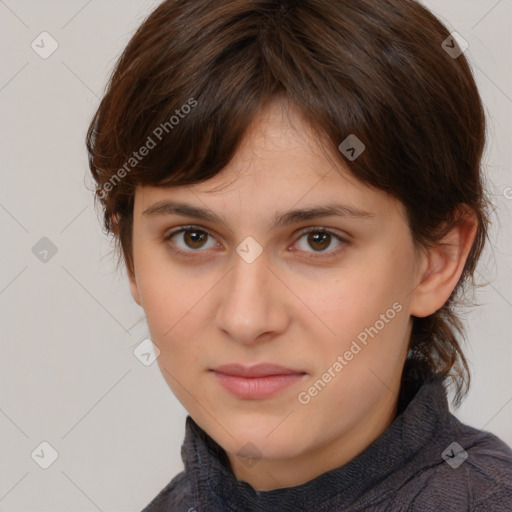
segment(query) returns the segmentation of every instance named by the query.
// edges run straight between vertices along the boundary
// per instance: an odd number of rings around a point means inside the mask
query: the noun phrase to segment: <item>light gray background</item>
[[[0,0],[1,67],[0,76],[1,161],[0,212],[1,241],[0,258],[0,379],[0,512],[139,511],[182,469],[180,454],[186,413],[165,384],[156,363],[146,367],[132,354],[134,349],[148,334],[142,310],[132,301],[124,273],[116,273],[109,240],[102,233],[99,214],[94,210],[84,142],[86,129],[117,57],[143,19],[159,2],[144,0],[70,1]],[[512,100],[510,61],[512,0],[434,0],[426,4],[469,42],[468,52],[489,116],[489,140],[485,160],[499,220],[493,231],[494,250],[488,250],[479,268],[479,278],[491,281],[475,298],[482,305],[467,312],[469,346],[466,350],[474,373],[473,387],[463,406],[455,413],[463,422],[491,431],[512,445],[511,241],[512,187],[510,140]],[[48,31],[60,46],[48,59],[42,59],[30,46],[42,31]],[[45,440],[58,452],[58,459],[47,469],[42,469],[30,455]],[[32,253],[32,248],[43,237],[50,238],[58,252],[44,264]]]

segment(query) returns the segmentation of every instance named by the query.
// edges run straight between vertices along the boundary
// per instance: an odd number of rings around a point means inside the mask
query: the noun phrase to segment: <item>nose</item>
[[[249,263],[237,254],[235,254],[233,267],[228,274],[222,281],[221,300],[216,316],[216,323],[218,328],[224,331],[236,342],[248,345],[270,340],[285,330],[289,320],[286,295],[291,296],[290,292],[271,269],[264,250],[255,260]]]

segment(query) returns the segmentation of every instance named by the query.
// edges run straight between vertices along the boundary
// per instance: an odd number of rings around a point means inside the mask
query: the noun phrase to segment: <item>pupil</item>
[[[325,242],[326,239],[328,239],[329,235],[325,233],[317,233],[319,232],[312,234],[312,236],[314,244]],[[321,248],[325,248],[325,244],[321,247]],[[327,246],[329,245],[328,243]]]
[[[199,246],[201,242],[204,241],[205,235],[206,234],[195,231],[189,231],[188,234],[192,239],[192,246],[195,247],[194,244],[199,243]]]
[[[312,239],[314,246],[319,244],[322,246],[321,249],[325,248],[325,242],[329,237],[330,235],[323,233],[318,232],[316,233],[310,234],[310,239]],[[205,233],[203,233],[196,231],[188,231],[187,234],[191,238],[192,242],[190,245],[195,247],[194,244],[200,244],[204,241],[205,237]]]

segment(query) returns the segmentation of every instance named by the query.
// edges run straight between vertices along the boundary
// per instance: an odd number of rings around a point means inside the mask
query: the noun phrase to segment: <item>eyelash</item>
[[[338,240],[342,244],[339,248],[329,252],[327,252],[328,256],[323,256],[326,252],[318,253],[322,255],[307,256],[306,259],[322,259],[336,255],[348,245],[350,245],[348,241],[330,230],[319,227],[314,228],[309,228],[300,232],[298,240],[311,233],[317,233],[326,234]],[[214,238],[210,232],[204,229],[191,225],[187,226],[183,226],[163,236],[163,242],[168,242],[177,235],[181,233],[194,231],[205,234],[209,237]],[[172,245],[171,250],[180,256],[189,257],[196,257],[195,254],[205,251],[199,250],[184,251],[176,247],[176,246],[173,242]]]

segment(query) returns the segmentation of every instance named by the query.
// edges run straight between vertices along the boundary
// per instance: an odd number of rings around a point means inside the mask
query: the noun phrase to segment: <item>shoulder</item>
[[[431,464],[409,481],[416,490],[410,511],[450,511],[459,512],[463,510],[474,512],[495,512],[512,511],[512,449],[496,436],[488,432],[482,432],[464,425],[463,431],[459,431],[458,436],[441,452],[441,456],[437,463]]]
[[[185,472],[181,472],[172,479],[170,483],[165,486],[159,493],[141,512],[192,512],[194,509],[192,505],[192,491]]]

